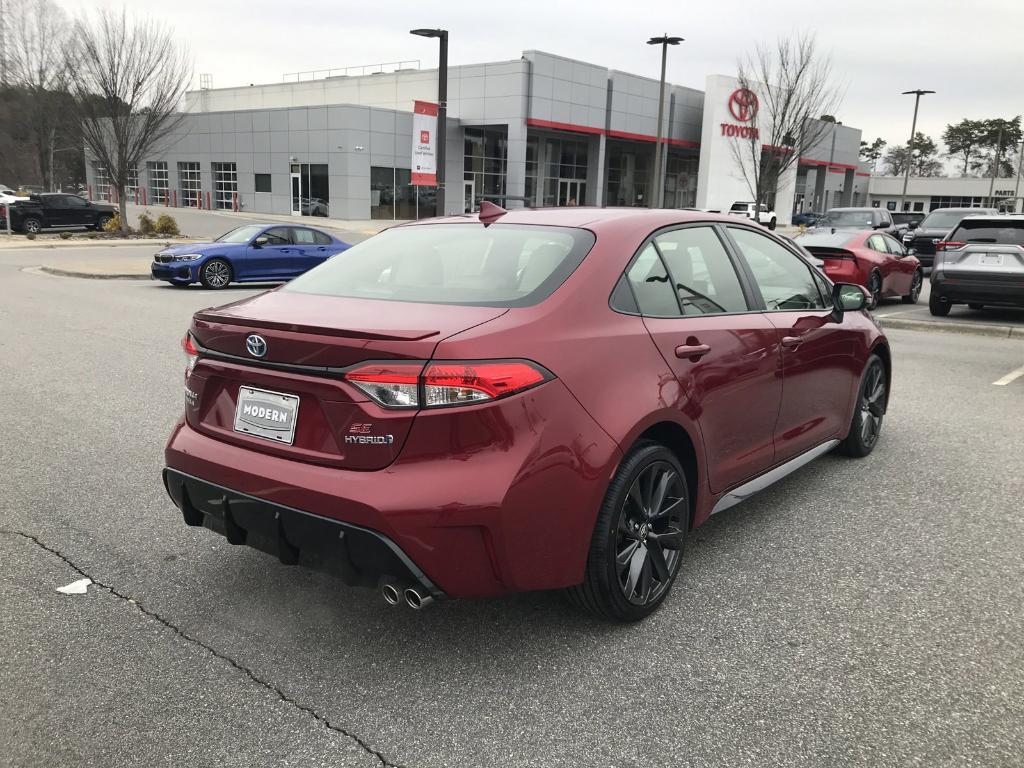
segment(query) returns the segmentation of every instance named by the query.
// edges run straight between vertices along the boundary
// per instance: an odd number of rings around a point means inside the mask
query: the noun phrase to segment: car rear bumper
[[[419,412],[398,459],[385,469],[373,471],[343,469],[300,461],[217,440],[179,421],[165,451],[169,489],[177,506],[184,508],[173,487],[196,488],[202,502],[189,498],[209,528],[224,533],[222,495],[234,516],[234,498],[242,499],[240,509],[255,509],[252,515],[257,547],[278,555],[281,535],[266,510],[288,510],[283,526],[286,556],[296,547],[300,564],[308,559],[339,558],[343,565],[330,568],[344,577],[347,559],[357,566],[345,581],[373,587],[381,575],[406,576],[385,571],[395,562],[360,554],[364,541],[383,540],[423,585],[453,597],[484,597],[515,591],[566,587],[581,582],[597,511],[621,455],[616,443],[597,425],[558,379],[490,405]],[[308,517],[325,520],[322,534],[330,544],[324,553],[317,549],[318,534],[305,537],[314,544],[308,558],[301,553],[304,547],[291,531],[311,528]],[[335,539],[349,528],[361,531],[340,548]],[[249,531],[249,518],[237,518],[238,526]]]
[[[163,263],[154,261],[151,265],[151,275],[152,279],[162,280],[172,282],[188,283],[195,282],[192,272],[192,268],[189,264],[180,262]]]
[[[960,278],[943,274],[937,277],[933,274],[931,289],[933,295],[956,302],[987,303],[1024,306],[1024,277],[1016,276],[1003,279],[992,279]]]

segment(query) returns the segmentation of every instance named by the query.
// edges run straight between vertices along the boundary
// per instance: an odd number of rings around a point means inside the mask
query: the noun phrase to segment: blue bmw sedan
[[[238,227],[209,243],[193,243],[171,246],[157,253],[151,266],[151,277],[167,281],[176,286],[184,286],[197,282],[210,289],[222,289],[232,282],[279,281],[292,279],[349,247],[346,243],[320,230],[304,226],[255,224]]]

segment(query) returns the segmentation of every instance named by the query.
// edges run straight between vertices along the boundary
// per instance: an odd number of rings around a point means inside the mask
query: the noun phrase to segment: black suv
[[[941,208],[931,211],[917,227],[911,227],[911,231],[904,234],[902,240],[909,253],[917,257],[923,267],[931,267],[934,261],[937,243],[941,240],[967,216],[978,215],[997,215],[996,209],[978,208]]]
[[[81,227],[101,230],[116,213],[116,208],[111,204],[91,202],[77,195],[58,193],[31,194],[28,200],[15,202],[10,205],[11,229],[36,234],[47,228]],[[0,206],[0,227],[6,227],[4,208]]]

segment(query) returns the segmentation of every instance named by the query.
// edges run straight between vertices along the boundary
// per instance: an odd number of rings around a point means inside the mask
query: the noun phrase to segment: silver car
[[[967,216],[936,247],[935,261],[931,277],[931,293],[929,306],[932,315],[947,316],[953,304],[966,303],[972,309],[981,309],[988,305],[1024,307],[1024,215]]]

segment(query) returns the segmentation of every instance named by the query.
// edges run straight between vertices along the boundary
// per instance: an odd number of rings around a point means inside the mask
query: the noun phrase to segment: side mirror
[[[268,244],[269,240],[268,236],[259,236],[252,243],[254,247],[259,248],[264,246]]]
[[[892,226],[888,223],[884,222],[879,222],[881,223],[876,224],[874,228],[875,229],[886,229],[890,226]]]
[[[910,230],[914,230],[918,227],[920,222],[916,221],[911,221],[908,226],[909,231]]]
[[[833,304],[836,311],[841,317],[842,313],[860,311],[868,307],[870,297],[866,289],[859,285],[847,283],[836,283],[833,289]]]

